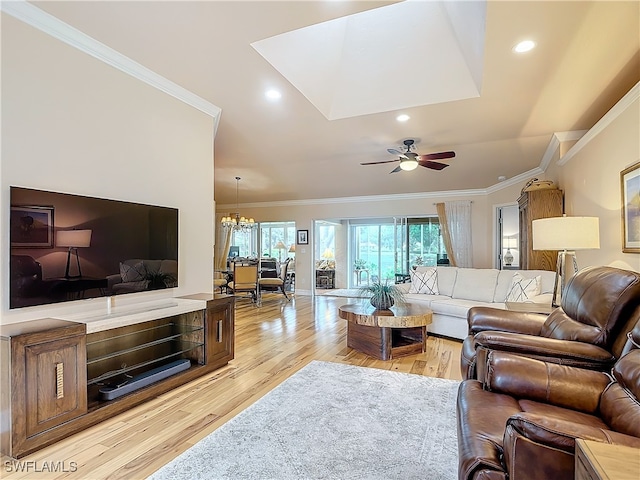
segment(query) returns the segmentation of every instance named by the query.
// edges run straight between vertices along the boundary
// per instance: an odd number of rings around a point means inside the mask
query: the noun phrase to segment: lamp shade
[[[275,246],[276,249],[283,250],[287,248],[285,244],[281,241],[279,241]]]
[[[533,238],[533,250],[569,250],[600,249],[599,236],[599,217],[564,217],[553,217],[535,220],[532,222]]]
[[[334,255],[333,254],[332,250],[330,248],[326,248],[322,255],[321,254],[322,258],[327,259],[332,259]]]
[[[56,235],[56,246],[61,247],[89,247],[90,245],[92,230],[87,229],[85,230],[70,230],[58,231]]]
[[[292,244],[289,248],[288,252],[293,253],[295,253],[295,244]]]

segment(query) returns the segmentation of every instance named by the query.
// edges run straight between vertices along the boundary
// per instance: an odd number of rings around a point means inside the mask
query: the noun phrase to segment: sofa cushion
[[[147,271],[143,262],[141,261],[132,264],[128,263],[120,263],[120,274],[122,278],[122,282],[128,283],[129,282],[136,282],[143,281],[147,275]]]
[[[453,299],[447,297],[446,299],[435,299],[431,301],[430,307],[435,314],[440,314],[455,317],[463,318],[466,320],[468,311],[471,307],[478,306],[493,307],[491,308],[505,309],[505,304],[501,303],[481,302],[473,300]]]
[[[410,271],[411,283],[408,293],[438,295],[437,270],[436,268],[431,268],[423,271]]]
[[[432,302],[440,300],[451,300],[451,298],[447,296],[441,295],[436,295],[418,294],[407,293],[405,296],[405,301],[413,303],[417,303],[428,306],[430,308]]]
[[[531,301],[533,297],[537,296],[540,292],[541,277],[537,276],[533,278],[524,278],[519,272],[515,272],[512,277],[511,285],[506,297],[505,301],[510,302],[522,302]]]
[[[499,271],[495,269],[484,269],[462,268],[458,270],[452,297],[458,299],[474,300],[488,303],[493,302],[497,281]]]

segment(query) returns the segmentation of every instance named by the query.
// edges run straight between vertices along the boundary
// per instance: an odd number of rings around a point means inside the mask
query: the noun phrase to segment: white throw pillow
[[[541,276],[537,276],[533,278],[525,278],[518,272],[513,274],[512,282],[506,298],[506,302],[525,302],[540,294]]]
[[[120,272],[122,279],[124,283],[143,281],[147,274],[146,268],[142,262],[138,262],[133,265],[128,265],[120,262]]]
[[[437,268],[431,268],[423,271],[410,271],[411,281],[411,285],[408,293],[428,294],[433,295],[438,295]]]

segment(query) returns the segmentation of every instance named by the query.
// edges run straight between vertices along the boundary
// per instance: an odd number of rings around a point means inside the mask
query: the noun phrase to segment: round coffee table
[[[339,317],[348,321],[347,328],[347,346],[366,354],[382,360],[388,360],[395,357],[425,352],[426,347],[426,326],[432,323],[432,311],[427,307],[419,304],[411,303],[393,307],[389,310],[378,310],[364,302],[343,305],[339,307]]]

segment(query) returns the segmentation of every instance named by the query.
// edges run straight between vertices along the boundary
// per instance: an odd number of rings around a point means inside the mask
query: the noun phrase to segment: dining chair
[[[234,262],[233,275],[233,280],[227,284],[228,289],[235,295],[239,293],[250,293],[253,302],[258,302],[258,264],[248,265],[242,265]]]
[[[291,260],[289,257],[280,267],[280,273],[278,277],[274,278],[260,278],[258,281],[260,290],[276,290],[274,291],[280,290],[287,300],[291,300],[287,294],[285,286],[286,286],[287,274],[288,267]]]

